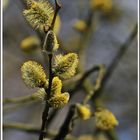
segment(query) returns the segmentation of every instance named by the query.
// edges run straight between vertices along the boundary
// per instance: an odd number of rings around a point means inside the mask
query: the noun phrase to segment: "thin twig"
[[[21,123],[14,122],[10,122],[8,123],[4,123],[3,126],[4,130],[9,129],[13,129],[23,131],[28,133],[31,134],[31,133],[39,135],[38,134],[40,133],[40,129],[37,127],[32,125]],[[47,137],[51,138],[57,135],[58,133],[56,131],[52,130],[48,129],[50,130],[46,130],[45,135],[46,136],[47,134]],[[67,135],[69,136],[65,139],[68,140],[74,140],[77,139],[73,136],[71,135]]]
[[[75,113],[75,105],[71,105],[70,109],[69,110],[68,115],[67,115],[65,120],[61,128],[60,129],[59,133],[58,134],[53,140],[64,140],[65,137],[69,134],[70,130],[70,125]]]
[[[13,98],[4,98],[3,103],[6,104],[12,103],[16,104],[20,103],[20,104],[24,103],[23,104],[28,102],[35,101],[38,99],[33,97],[35,96],[30,95],[26,95],[28,96],[17,97]]]
[[[83,104],[87,104],[87,103],[92,97],[97,90],[101,87],[103,78],[104,78],[105,70],[104,65],[99,65],[95,66],[98,68],[98,75],[96,79],[95,84],[94,84],[90,87],[88,86],[87,90],[88,88],[88,92],[84,100],[83,99]],[[90,82],[89,84],[91,84]],[[84,86],[86,86],[85,84]]]

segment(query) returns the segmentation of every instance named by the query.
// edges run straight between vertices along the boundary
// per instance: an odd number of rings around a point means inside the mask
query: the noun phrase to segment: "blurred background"
[[[104,105],[114,113],[119,121],[119,126],[116,127],[117,134],[120,140],[137,140],[137,38],[130,44],[130,45],[125,53],[121,59],[115,70],[106,84],[103,94],[102,98]],[[41,55],[40,51],[33,54],[29,54],[22,51],[21,47],[21,41],[25,38],[31,35],[36,35],[36,32],[28,25],[23,16],[22,13],[24,6],[20,0],[3,0],[3,39],[4,37],[3,45],[4,67],[3,65],[4,79],[4,89],[3,98],[18,97],[29,94],[36,91],[26,87],[21,78],[21,74],[20,69],[21,65],[27,60],[34,60],[38,61],[43,64],[43,58]],[[85,69],[89,69],[95,64],[105,64],[106,68],[110,64],[120,48],[120,47],[126,40],[131,33],[134,27],[137,22],[137,0],[113,0],[113,4],[117,10],[117,12],[114,17],[109,18],[105,17],[101,17],[95,21],[95,29],[90,40],[86,49],[86,64]],[[63,48],[68,51],[75,51],[80,36],[79,32],[72,27],[77,19],[85,19],[88,13],[89,0],[62,0],[62,4],[63,6],[60,12],[61,28],[58,35],[63,44]],[[41,116],[44,104],[38,103],[39,104],[34,103],[32,104],[28,104],[20,108],[14,108],[10,110],[4,110],[4,115],[3,122],[20,122],[30,124],[37,126],[41,126]],[[4,132],[4,140],[13,140],[17,139],[24,140],[33,140],[38,139],[37,135],[27,133],[11,129],[5,129]],[[93,119],[88,121],[78,121],[73,131],[73,135],[78,136],[85,134],[92,134],[94,130],[93,129]],[[67,111],[69,106],[65,106],[55,118],[55,120],[51,126],[52,129],[58,130],[63,122]],[[78,94],[77,92],[75,98],[72,102],[80,100],[82,92],[80,91]]]

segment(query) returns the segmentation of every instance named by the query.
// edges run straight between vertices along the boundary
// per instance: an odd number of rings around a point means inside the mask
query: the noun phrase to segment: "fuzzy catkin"
[[[77,108],[77,113],[80,118],[84,120],[86,120],[90,118],[91,117],[91,113],[90,109],[88,105],[77,104],[76,106]]]
[[[43,30],[45,26],[46,26],[50,27],[51,25],[52,19],[54,12],[53,8],[52,7],[48,1],[41,0],[37,1],[33,0],[28,0],[27,3],[27,5],[28,9],[25,9],[23,12],[23,14],[26,19],[32,27],[36,29]]]
[[[44,87],[44,85],[45,85],[47,81],[46,80],[46,75],[44,71],[42,66],[36,62],[34,61],[28,61],[26,62],[22,65],[21,70],[22,78],[25,84],[28,86],[33,88],[34,87]]]
[[[51,94],[53,96],[57,94],[60,94],[61,93],[62,85],[62,81],[58,78],[60,77],[54,77],[52,81]]]
[[[56,95],[48,100],[49,105],[53,107],[54,108],[58,109],[63,107],[68,103],[69,99],[69,93],[66,92],[61,94]]]
[[[55,57],[54,73],[60,77],[60,78],[67,79],[73,76],[74,76],[75,72],[76,74],[76,69],[78,65],[78,58],[77,54],[73,53],[69,53],[69,54],[62,56],[64,55],[59,55]]]
[[[106,109],[98,109],[95,113],[95,123],[98,129],[99,128],[105,130],[111,129],[115,127],[117,124],[118,126],[118,122],[116,118],[113,114],[113,113]]]

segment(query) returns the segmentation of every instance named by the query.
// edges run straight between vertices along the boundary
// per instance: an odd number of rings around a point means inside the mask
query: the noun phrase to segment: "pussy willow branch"
[[[84,87],[86,88],[87,86]],[[87,88],[87,89],[88,89],[89,88]]]
[[[122,45],[119,50],[117,54],[114,58],[112,62],[108,68],[106,73],[103,79],[101,88],[96,92],[95,93],[92,99],[92,103],[96,106],[94,107],[98,107],[98,105],[96,101],[96,99],[100,97],[103,92],[103,90],[106,84],[107,84],[108,78],[109,80],[111,76],[121,59],[123,55],[124,55],[128,48],[131,44],[135,38],[137,34],[137,23],[134,27],[134,28],[128,38]],[[106,131],[104,132],[110,140],[118,140],[117,136],[114,130],[108,130],[110,131]]]
[[[44,132],[47,124],[48,118],[48,114],[50,107],[47,102],[46,100],[46,104],[42,115],[42,123],[41,130],[39,138],[39,140],[43,140],[44,136]],[[50,98],[51,90],[53,76],[52,69],[52,60],[53,54],[51,53],[48,54],[49,62],[49,82],[48,89],[46,89],[47,96],[48,100]],[[49,30],[53,30],[56,18],[57,15],[61,7],[58,1],[59,0],[55,0],[55,7],[56,5],[55,9],[56,7],[54,15],[51,25],[51,26]],[[47,42],[46,40],[46,36],[45,39],[45,43],[43,44],[47,46],[48,44],[44,44]],[[47,32],[46,35],[47,36],[48,36]],[[48,47],[50,47],[49,45]]]
[[[78,83],[70,90],[69,91],[71,94],[71,98],[77,90],[79,90],[84,81],[88,78],[88,75],[89,77],[91,73],[92,75],[92,73],[97,71],[100,69],[98,68],[104,65],[96,65],[98,66],[94,66],[90,69],[84,73],[78,74],[78,75],[74,77],[72,81],[74,81],[72,83],[74,82]],[[52,111],[52,114],[50,116],[50,117],[47,128],[48,128],[51,123],[56,115],[59,111],[57,110]],[[70,85],[71,82],[68,81],[67,83],[66,81],[62,84],[65,85]],[[76,81],[75,80],[76,78]]]
[[[84,58],[85,54],[85,47],[87,46],[89,45],[87,45],[90,39],[92,32],[92,27],[93,15],[94,17],[93,11],[89,10],[89,14],[86,20],[87,27],[83,33],[81,39],[80,38],[79,49],[80,47],[79,52],[80,63],[79,66],[79,72],[83,72],[83,68],[85,60],[85,56]],[[76,88],[74,88],[71,92],[72,94],[76,92],[78,89],[79,88],[77,84]],[[88,81],[85,80],[85,84],[89,85],[87,83],[90,81],[86,80]],[[55,110],[53,114],[54,116],[56,115]],[[50,120],[53,120],[53,117],[51,117],[52,119]]]
[[[99,71],[100,67],[103,67],[103,65],[96,65],[94,66],[90,69],[84,73],[79,74],[71,79],[74,79],[71,81],[75,81],[75,78],[78,83],[76,87],[75,85],[75,87],[71,93],[72,93],[73,96],[74,90],[74,89],[78,87],[78,90],[81,86],[79,85],[82,85],[85,80],[93,73],[97,71]],[[53,116],[55,116],[58,111],[59,110],[55,110],[51,112],[53,113],[49,115],[51,117],[48,117],[48,120],[46,128],[48,128],[51,123],[52,119],[53,121]],[[72,83],[68,80],[67,82],[64,82],[64,86],[66,83],[66,85],[70,85],[67,83]],[[16,97],[16,99],[18,102],[19,103],[18,99]]]
[[[97,71],[98,70],[97,66],[93,66],[92,68],[88,70],[84,73],[80,73],[70,79],[63,81],[63,85],[64,87],[62,88],[66,89],[64,88],[74,89],[72,88],[76,87],[81,84],[82,84],[82,83],[84,80],[85,79],[89,76],[90,76],[90,74]],[[23,103],[23,105],[27,103],[37,101],[37,98],[34,98],[34,96],[30,95],[26,96],[19,97],[9,98],[4,98],[3,103],[5,104],[3,105],[10,104],[18,104],[22,105]],[[76,86],[75,83],[80,83]]]
[[[91,14],[90,13],[88,19],[87,19],[87,25],[90,25],[86,27],[90,27],[92,22],[91,21],[93,16],[93,13],[91,12]],[[91,36],[87,34],[88,32],[85,33],[85,35],[84,35],[87,39],[88,40],[88,37],[87,36]],[[60,7],[60,5],[58,1],[55,1],[56,3],[58,3],[58,7]],[[54,113],[51,114],[54,116],[56,115],[56,111]],[[51,123],[51,120],[53,120],[53,117],[50,117],[51,118],[49,122]],[[53,24],[52,24],[52,28],[54,26],[54,19],[53,22],[52,22]],[[90,31],[90,28],[87,28],[88,31]],[[85,42],[83,46],[87,46],[85,45],[86,43]],[[54,17],[56,17],[56,13]],[[57,12],[60,11],[58,10]],[[82,53],[83,51],[80,52]],[[41,38],[43,37],[41,36]],[[24,4],[25,7],[25,4]],[[81,40],[82,41],[83,39]],[[39,34],[40,35],[40,34]],[[86,39],[85,39],[86,40]],[[87,41],[88,42],[88,41]],[[82,44],[82,43],[81,43]],[[80,45],[80,44],[79,45]],[[81,47],[81,46],[80,46]],[[84,48],[84,47],[83,47]],[[83,49],[82,49],[83,50]],[[82,55],[81,55],[82,56]],[[81,58],[82,59],[82,58]]]
[[[74,120],[75,110],[75,105],[72,105],[70,108],[70,109],[66,118],[58,134],[54,139],[55,140],[63,140],[66,136],[68,134],[71,132],[73,127],[74,127],[74,123],[72,122],[74,122],[73,118]],[[104,70],[104,66],[102,65],[99,65],[95,66],[90,70],[84,74],[82,78],[80,80],[77,86],[76,85],[76,88],[79,87],[78,85],[82,85],[80,84],[83,83],[90,74],[95,71],[99,71],[98,77],[97,78],[96,83],[94,87],[95,87],[95,90],[97,90],[100,86],[101,81],[103,77],[104,72],[103,68]],[[92,96],[90,93],[90,96],[86,96],[85,101],[84,99],[83,103],[87,103],[88,101]]]

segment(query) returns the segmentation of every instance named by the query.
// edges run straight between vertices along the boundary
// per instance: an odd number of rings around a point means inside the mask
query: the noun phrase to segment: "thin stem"
[[[95,84],[90,87],[88,86],[87,91],[88,89],[88,92],[84,100],[83,99],[83,104],[86,104],[92,97],[97,90],[101,87],[103,78],[104,78],[105,70],[104,65],[98,65],[96,66],[98,69],[98,75],[96,79]],[[86,87],[88,85],[83,85]],[[89,84],[91,84],[90,82]]]
[[[27,132],[28,133],[39,134],[40,132],[39,128],[35,126],[27,124],[20,123],[14,122],[10,122],[8,123],[4,123],[3,126],[4,130],[7,129],[14,129]],[[47,135],[49,137],[54,137],[57,133],[57,132],[50,130],[46,130],[45,135]]]
[[[54,118],[59,111],[60,110],[53,110],[49,115],[48,121],[46,127],[46,129],[48,129],[52,122]]]
[[[4,123],[3,126],[4,130],[9,129],[14,129],[29,133],[29,134],[33,133],[34,134],[39,134],[40,132],[39,128],[35,126],[27,124],[14,122],[10,122],[8,123]],[[51,138],[57,135],[59,133],[53,130],[49,130],[51,129],[47,130],[46,129],[45,136],[47,135],[47,137]],[[70,135],[68,135],[68,137],[64,140],[77,140],[74,136]]]
[[[12,103],[16,104],[21,103],[19,104],[29,102],[31,101],[35,101],[37,99],[33,98],[33,96],[32,95],[28,95],[28,96],[17,97],[13,98],[5,98],[3,101],[4,104]]]
[[[90,92],[93,91],[93,86],[89,80],[88,79],[89,76],[93,73],[97,71],[99,71],[99,73],[102,73],[103,74],[104,73],[100,71],[105,71],[104,70],[104,65],[100,64],[101,65],[95,65],[90,69],[82,74],[81,72],[81,76],[79,73],[79,81],[77,81],[77,83],[73,89],[69,91],[71,92],[71,98],[74,94],[74,93],[82,87],[82,85],[85,87],[89,87],[87,88],[91,90],[89,90]],[[98,83],[99,86],[100,81],[96,82]],[[88,91],[87,95],[89,93]],[[98,74],[100,75],[102,74],[100,74]],[[97,86],[96,87],[97,89]]]
[[[50,107],[47,102],[46,100],[46,104],[43,112],[42,119],[41,134],[40,132],[39,140],[43,140],[44,136],[45,127],[47,126],[48,116],[48,114]],[[51,94],[51,89],[53,76],[52,71],[52,60],[53,54],[51,53],[48,54],[49,62],[49,84],[47,89],[45,89],[45,90],[47,94],[47,98],[49,99]],[[51,26],[49,30],[53,30],[57,14],[61,7],[58,1],[59,0],[55,0],[55,3],[56,7],[54,15]],[[48,31],[46,34],[45,40],[43,46],[43,50],[44,48],[44,46],[49,45],[45,43],[47,43]]]
[[[52,57],[53,55],[52,54],[48,54],[49,60],[49,84],[47,92],[48,92],[48,98],[50,98],[51,90],[52,81],[53,77],[52,70]]]
[[[51,28],[53,30],[55,24],[56,18],[58,13],[61,8],[61,5],[59,1],[57,0],[55,0],[55,5],[56,7],[53,19],[51,25],[50,29]]]
[[[48,118],[48,114],[50,106],[48,104],[46,100],[46,104],[43,112],[42,119],[41,134],[40,132],[39,140],[43,140],[45,131],[45,128],[47,124]],[[51,90],[53,76],[52,71],[52,54],[48,54],[49,60],[49,84],[47,89],[45,89],[47,94],[47,98],[49,99],[50,98]]]
[[[69,133],[71,133],[75,125],[75,121],[79,119],[78,118],[77,116],[75,117],[73,117],[71,121],[71,125],[69,127]]]
[[[106,131],[104,132],[107,137],[111,140],[118,140],[118,138],[115,131],[113,130],[108,130],[110,131]]]
[[[68,133],[69,135],[71,122],[75,114],[75,105],[72,105],[70,108],[70,109],[67,116],[66,117],[66,118],[61,128],[60,129],[59,133],[58,134],[53,140],[64,140],[64,139],[67,135]]]
[[[104,65],[103,64],[100,64],[100,65],[95,65],[90,69],[88,71],[84,73],[81,79],[80,82],[82,82],[80,84],[83,83],[84,80],[86,80],[93,72],[99,71],[99,75],[101,78],[100,79],[103,77],[103,74],[104,74]],[[98,83],[100,83],[98,82]],[[97,85],[96,85],[97,86]],[[97,87],[96,88],[97,88]]]
[[[43,140],[45,133],[46,133],[45,128],[46,123],[48,118],[49,107],[47,103],[47,101],[43,112],[42,119],[42,123],[41,130],[39,138],[39,140]]]

